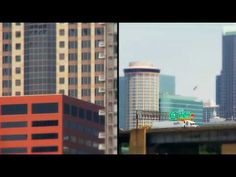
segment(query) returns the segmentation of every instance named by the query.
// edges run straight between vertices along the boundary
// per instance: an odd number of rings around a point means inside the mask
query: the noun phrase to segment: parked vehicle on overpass
[[[170,128],[185,127],[197,127],[200,125],[197,125],[194,121],[186,120],[184,121],[157,121],[153,122],[152,126],[150,127],[153,128]]]

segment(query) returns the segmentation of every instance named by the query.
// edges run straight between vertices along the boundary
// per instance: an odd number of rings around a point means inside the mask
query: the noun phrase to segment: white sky
[[[222,43],[222,36],[223,26],[227,26],[232,24],[226,23],[159,23],[120,23],[119,28],[119,73],[121,77],[123,74],[123,69],[127,67],[130,61],[144,60],[152,63],[161,70],[161,74],[165,74],[174,75],[176,78],[176,94],[187,96],[194,96],[205,101],[209,99],[215,100],[215,81],[216,75],[220,74],[222,59],[221,53]],[[198,86],[197,90],[193,91],[194,86]]]

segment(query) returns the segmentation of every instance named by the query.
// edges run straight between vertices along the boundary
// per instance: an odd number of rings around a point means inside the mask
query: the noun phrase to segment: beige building
[[[59,93],[85,100],[105,107],[107,109],[100,111],[100,115],[104,115],[106,119],[105,127],[106,133],[101,133],[99,138],[105,138],[105,145],[101,145],[99,149],[104,150],[108,154],[113,154],[117,153],[117,24],[113,23],[0,23],[0,54],[2,61],[0,64],[0,96],[30,95],[41,94],[52,94]]]

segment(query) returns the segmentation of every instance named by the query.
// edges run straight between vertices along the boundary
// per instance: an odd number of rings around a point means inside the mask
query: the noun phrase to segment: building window
[[[69,49],[73,48],[77,48],[77,41],[69,41]]]
[[[11,64],[12,58],[11,56],[3,56],[3,64]]]
[[[26,121],[22,121],[20,122],[4,122],[0,123],[0,128],[12,128],[23,127],[27,127],[27,122]]]
[[[20,26],[22,24],[20,23],[15,23],[16,26]]]
[[[16,43],[15,48],[17,49],[15,50],[20,50],[21,48],[21,44],[20,43]]]
[[[91,53],[89,52],[82,52],[82,60],[91,60]]]
[[[58,146],[41,146],[37,147],[32,147],[32,152],[57,152],[58,150]]]
[[[93,115],[93,121],[97,123],[99,123],[99,116],[98,112],[94,112]]]
[[[32,104],[32,113],[35,114],[50,113],[58,113],[58,103],[34,103],[36,104]]]
[[[100,59],[99,57],[99,53],[101,52],[95,52],[95,59]]]
[[[64,60],[65,56],[65,54],[64,53],[60,53],[59,55],[59,59],[62,60]]]
[[[105,124],[105,117],[103,116],[99,116],[100,118],[100,124],[103,125]]]
[[[104,70],[104,65],[102,64],[95,64],[95,72],[103,72]]]
[[[65,42],[64,41],[60,41],[59,43],[59,47],[62,48],[66,47],[65,46]]]
[[[15,84],[16,86],[20,86],[21,84],[21,80],[15,80]]]
[[[117,55],[118,48],[116,47],[118,46],[114,46],[113,49],[113,53]]]
[[[59,93],[64,95],[65,94],[65,90],[59,90]]]
[[[95,96],[103,95],[103,93],[99,92],[99,89],[97,87],[95,90]]]
[[[21,68],[20,67],[16,67],[15,69],[15,73],[18,74],[22,73],[21,72]]]
[[[58,126],[58,120],[48,120],[44,121],[33,121],[32,123],[32,127],[38,127],[53,126]]]
[[[76,61],[77,59],[77,53],[69,53],[69,61]]]
[[[59,78],[59,82],[60,84],[64,84],[64,80],[66,79],[63,78]]]
[[[27,138],[27,134],[22,134],[24,135],[4,135],[0,136],[0,140],[5,141],[21,140],[26,140]]]
[[[21,61],[21,57],[22,56],[19,55],[15,56],[15,58],[16,62],[20,62]]]
[[[3,91],[2,96],[11,96],[11,92],[4,92]]]
[[[63,65],[59,67],[59,71],[62,72],[64,72],[65,68],[64,65]]]
[[[91,94],[91,90],[89,89],[82,89],[82,96],[90,96]]]
[[[76,73],[77,71],[77,65],[69,65],[69,73]]]
[[[59,36],[64,36],[65,34],[65,30],[64,29],[60,29],[59,34],[61,35]]]
[[[90,28],[83,28],[82,31],[82,36],[90,36],[91,35],[91,31]]]
[[[83,119],[84,117],[85,119],[85,113],[84,109],[80,108],[79,111],[79,117]]]
[[[19,147],[15,148],[4,148],[0,149],[0,152],[3,154],[10,154],[23,153],[27,153],[27,148],[25,147]]]
[[[3,47],[3,51],[11,51],[11,44],[4,44]]]
[[[82,77],[82,84],[90,84],[91,82],[91,77]]]
[[[71,85],[75,85],[79,82],[78,81],[76,77],[69,77],[68,80],[68,84]]]
[[[2,72],[3,76],[11,76],[12,75],[12,71],[11,68],[3,68]]]
[[[69,29],[69,36],[77,36],[77,29]]]
[[[97,76],[95,76],[95,84],[99,83],[100,81],[99,82],[99,77]]]
[[[2,111],[2,115],[12,115],[23,114],[27,114],[27,104],[15,104],[13,105],[2,105],[1,108]]]
[[[16,31],[15,33],[15,37],[18,38],[22,37],[21,36],[21,32],[20,31]]]
[[[82,41],[82,48],[91,48],[91,41],[89,40],[84,40],[86,41]]]
[[[12,86],[12,81],[10,80],[3,80],[3,88],[11,88]]]
[[[88,121],[92,120],[92,111],[88,110],[86,112],[86,116],[87,120],[90,120]]]
[[[77,91],[78,93],[77,89],[69,89],[68,91],[68,95],[72,97],[75,97],[75,99],[78,95]]]
[[[99,44],[101,40],[95,40],[95,47],[99,47]]]
[[[3,27],[11,27],[13,25],[10,23],[3,23]]]
[[[64,114],[69,115],[70,113],[70,105],[65,103],[64,106]]]
[[[104,28],[96,28],[95,31],[95,35],[104,35]]]
[[[3,32],[3,39],[6,40],[11,40],[12,36],[11,37],[11,32]]]
[[[77,107],[75,106],[71,106],[71,116],[76,117],[77,117],[78,113],[77,112]]]
[[[32,134],[32,139],[57,139],[58,137],[58,133],[47,133],[43,134]]]
[[[104,101],[102,100],[95,100],[95,104],[100,106],[104,106]]]
[[[91,65],[82,65],[82,72],[91,72]]]
[[[21,92],[17,91],[15,93],[16,96],[20,96],[21,94]]]

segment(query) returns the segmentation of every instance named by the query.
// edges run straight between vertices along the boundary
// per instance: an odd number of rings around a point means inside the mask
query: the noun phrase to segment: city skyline
[[[225,26],[232,25],[232,23],[225,23],[199,24],[201,23],[182,24],[178,23],[174,24],[163,23],[155,24],[142,23],[136,24],[124,24],[120,23],[120,52],[120,62],[119,75],[122,76],[124,75],[123,69],[127,67],[129,62],[136,61],[148,61],[152,63],[161,70],[160,74],[174,75],[176,79],[176,95],[193,96],[205,101],[204,102],[210,99],[215,101],[215,77],[220,73],[222,65],[222,43],[223,27]]]

